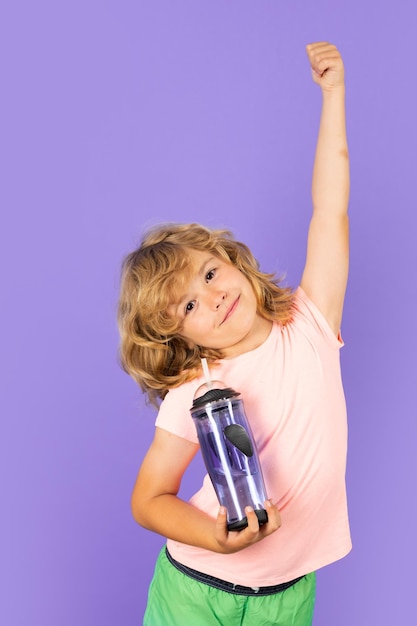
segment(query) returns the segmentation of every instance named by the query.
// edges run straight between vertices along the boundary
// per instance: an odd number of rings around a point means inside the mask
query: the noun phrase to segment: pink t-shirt
[[[241,394],[258,450],[268,496],[277,502],[282,518],[282,527],[265,539],[237,553],[226,555],[168,540],[167,547],[174,558],[189,567],[236,584],[254,587],[279,584],[316,570],[345,556],[351,549],[345,482],[347,439],[346,409],[340,370],[339,349],[344,343],[336,338],[325,318],[299,287],[296,292],[294,319],[284,327],[274,324],[267,340],[256,349],[233,358],[223,360],[211,371],[213,379],[221,380]],[[199,378],[170,391],[161,405],[155,425],[197,443],[196,429],[190,411],[195,391],[204,381]],[[189,501],[215,518],[219,505],[210,478],[205,476],[201,489]]]

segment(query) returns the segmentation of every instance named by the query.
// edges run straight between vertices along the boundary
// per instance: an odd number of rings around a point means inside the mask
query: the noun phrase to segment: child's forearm
[[[264,503],[268,513],[268,523],[260,527],[255,512],[247,507],[245,511],[249,525],[241,531],[227,531],[227,514],[225,508],[221,506],[216,520],[202,511],[172,494],[163,494],[147,501],[146,505],[136,510],[133,505],[133,514],[137,522],[144,527],[170,539],[189,545],[224,554],[230,554],[241,550],[261,540],[279,529],[281,525],[281,518],[276,505],[269,501]]]
[[[312,180],[312,198],[314,212],[330,216],[343,215],[347,214],[349,195],[349,163],[345,116],[345,93],[344,84],[329,92],[324,91],[320,124]]]
[[[139,510],[133,509],[134,518],[143,527],[175,541],[217,552],[221,552],[220,546],[215,539],[215,520],[195,507],[172,494],[163,494],[151,499]]]

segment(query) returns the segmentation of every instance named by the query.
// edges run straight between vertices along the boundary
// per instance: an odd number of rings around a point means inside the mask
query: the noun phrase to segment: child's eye
[[[195,301],[191,301],[187,303],[185,307],[185,313],[186,315],[191,312],[194,308],[195,304]]]
[[[215,275],[216,270],[215,269],[211,269],[213,270],[208,271],[205,277],[206,281],[207,282],[213,279]]]

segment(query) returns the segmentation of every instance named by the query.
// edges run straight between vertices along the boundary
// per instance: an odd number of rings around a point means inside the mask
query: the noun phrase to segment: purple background
[[[352,260],[343,327],[346,345],[342,354],[350,427],[347,479],[354,550],[347,558],[319,572],[315,626],[380,626],[411,623],[415,614],[414,565],[416,554],[415,478],[417,474],[415,388],[416,157],[415,8],[412,0],[395,3],[380,0],[252,1],[48,1],[4,3],[0,20],[1,88],[1,361],[1,581],[0,622],[6,626],[139,625],[154,562],[163,539],[138,527],[130,515],[130,494],[140,461],[152,437],[154,417],[135,385],[118,367],[115,315],[121,258],[137,243],[143,227],[161,221],[199,221],[212,226],[228,226],[251,247],[264,269],[287,272],[287,282],[296,286],[302,270],[310,204],[310,183],[320,105],[320,91],[311,81],[304,45],[310,41],[329,40],[339,45],[345,59],[352,180],[351,204]],[[202,469],[198,462],[184,483],[183,496],[190,496]]]

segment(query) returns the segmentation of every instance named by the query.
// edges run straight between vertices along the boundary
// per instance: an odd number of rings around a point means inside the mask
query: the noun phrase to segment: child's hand
[[[307,55],[308,55],[312,70],[312,76],[314,81],[321,87],[323,91],[330,91],[344,86],[344,68],[341,56],[335,45],[325,42],[318,42],[306,46]]]
[[[240,531],[228,531],[227,526],[227,515],[225,507],[220,507],[219,513],[216,522],[215,533],[215,537],[220,547],[221,552],[227,554],[239,551],[261,540],[276,531],[281,525],[281,519],[280,514],[276,506],[269,500],[264,503],[268,514],[268,522],[260,527],[259,525],[258,518],[251,507],[247,507],[245,511],[249,525],[244,529]]]

